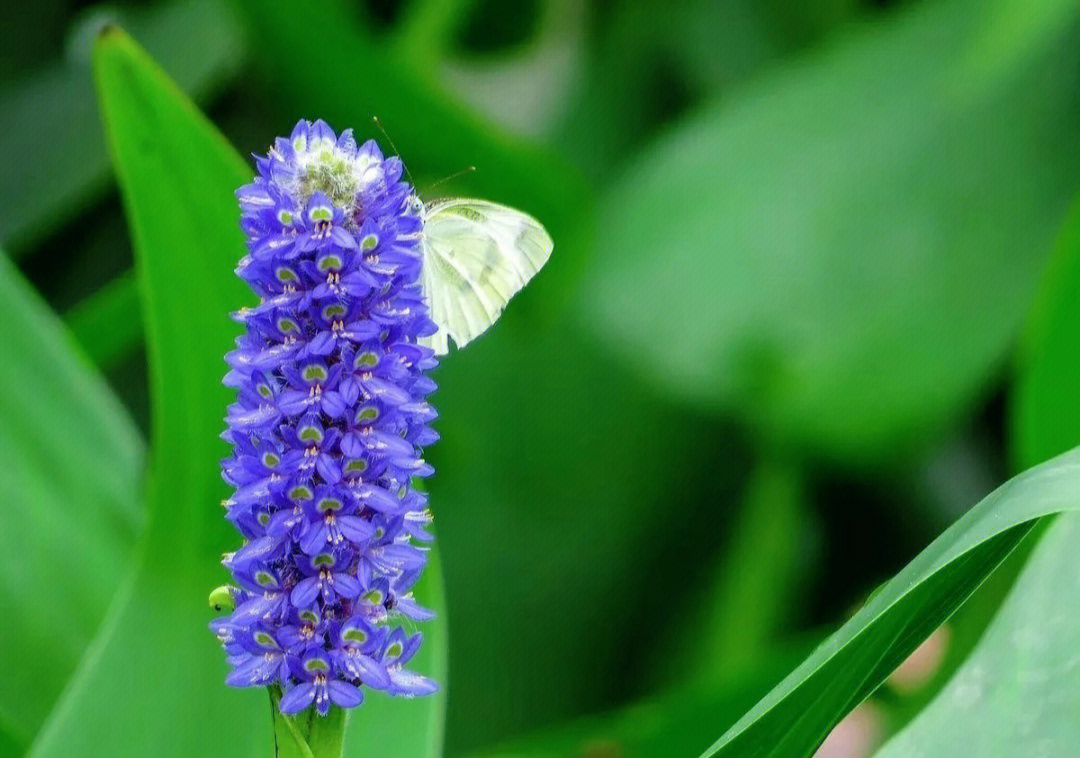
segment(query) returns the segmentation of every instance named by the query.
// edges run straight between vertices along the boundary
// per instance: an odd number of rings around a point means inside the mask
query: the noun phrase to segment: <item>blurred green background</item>
[[[242,153],[261,152],[300,118],[320,118],[391,147],[370,121],[378,116],[424,196],[475,195],[521,207],[545,222],[557,244],[551,262],[487,336],[437,370],[440,443],[429,452],[438,472],[431,489],[446,582],[450,640],[447,751],[456,756],[526,739],[565,721],[645,702],[618,718],[647,733],[652,703],[675,691],[687,715],[704,706],[714,738],[882,581],[1017,466],[1009,410],[1018,345],[1057,233],[1080,181],[1080,2],[1061,0],[689,0],[669,3],[623,0],[400,0],[277,2],[270,0],[171,0],[103,5],[41,0],[0,9],[0,245],[69,325],[144,430],[150,413],[128,232],[111,176],[88,64],[95,29],[117,21],[191,94]],[[983,628],[1003,590],[993,585],[954,622],[936,677],[880,696],[862,735],[871,741],[908,719]],[[621,751],[586,720],[556,753],[616,757]],[[688,738],[687,754],[708,744]]]

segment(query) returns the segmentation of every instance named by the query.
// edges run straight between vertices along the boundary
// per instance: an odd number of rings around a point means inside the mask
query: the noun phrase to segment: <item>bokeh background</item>
[[[488,335],[438,370],[441,442],[429,452],[438,473],[431,486],[446,582],[451,640],[446,749],[454,756],[526,739],[573,719],[582,738],[565,743],[568,754],[611,756],[604,713],[646,732],[658,703],[713,716],[715,737],[871,591],[1015,468],[1009,437],[1013,366],[1055,236],[1080,182],[1080,3],[1069,0],[687,0],[672,3],[625,0],[312,0],[180,0],[103,4],[39,0],[0,8],[0,244],[77,335],[142,427],[148,423],[147,384],[128,233],[110,172],[88,65],[93,32],[107,20],[124,26],[199,103],[242,153],[259,152],[301,118],[321,118],[400,151],[424,198],[469,194],[515,205],[543,220],[557,243],[551,262]],[[978,636],[1002,591],[992,585],[938,636],[923,661],[846,724],[853,754],[911,716]]]

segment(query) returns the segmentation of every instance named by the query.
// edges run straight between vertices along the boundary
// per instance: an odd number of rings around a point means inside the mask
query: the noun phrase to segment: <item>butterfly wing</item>
[[[528,215],[502,205],[473,199],[451,199],[426,206],[422,244],[424,257],[422,283],[432,319],[439,328],[438,332],[423,341],[439,354],[447,353],[449,337],[459,349],[481,334],[495,322],[512,296],[520,290],[548,260],[553,248],[553,241],[541,224]]]

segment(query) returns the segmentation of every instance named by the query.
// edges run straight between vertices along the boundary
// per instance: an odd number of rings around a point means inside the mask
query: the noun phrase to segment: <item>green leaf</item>
[[[949,617],[1024,537],[1038,519],[1049,514],[1080,509],[1080,448],[1015,477],[975,506],[870,598],[868,603],[724,735],[704,755],[722,758],[744,756],[788,758],[811,755],[835,724],[867,696],[941,623]]]
[[[963,755],[1026,758],[1033,755],[1064,756],[1073,754],[1080,739],[1080,707],[1076,698],[1080,688],[1080,668],[1077,664],[1080,636],[1080,570],[1076,547],[1080,538],[1080,515],[1070,514],[1059,517],[1045,534],[982,640],[936,699],[877,754],[879,758],[928,758]]]
[[[584,323],[642,376],[672,398],[736,415],[766,438],[851,462],[879,462],[959,416],[973,404],[1003,359],[1034,290],[1042,255],[1080,175],[1073,73],[1080,57],[1071,32],[1080,13],[1074,0],[956,0],[898,8],[889,24],[860,25],[840,40],[759,79],[727,101],[703,109],[644,153],[604,197],[599,216],[601,259],[584,288]],[[655,359],[657,313],[666,324],[664,360]]]
[[[111,390],[86,360],[57,317],[5,257],[0,254],[0,320],[4,325],[0,380],[0,502],[4,503],[4,526],[0,533],[0,635],[4,641],[3,674],[0,678],[0,729],[24,750],[45,719],[87,647],[121,581],[142,515],[139,505],[143,450],[139,434]]]
[[[227,448],[218,437],[230,393],[221,383],[224,355],[237,331],[226,315],[252,297],[231,270],[244,252],[234,192],[253,172],[155,64],[126,36],[113,27],[95,42],[94,68],[105,124],[136,252],[138,285],[145,317],[152,392],[152,453],[148,492],[149,520],[126,594],[118,600],[86,660],[34,746],[33,756],[85,756],[201,755],[221,747],[236,756],[264,756],[272,749],[265,692],[229,690],[222,682],[227,668],[219,645],[206,627],[210,617],[205,594],[225,578],[219,562],[221,552],[237,542],[217,504],[227,493],[218,471]]]
[[[80,40],[92,33],[92,24],[118,15],[117,11],[102,10],[74,36],[75,40],[67,58],[0,91],[0,110],[4,113],[5,127],[0,133],[0,153],[6,156],[5,171],[0,172],[0,241],[18,255],[61,227],[62,223],[87,205],[109,186],[107,155],[97,116],[87,51],[80,50]],[[245,51],[236,20],[220,0],[179,0],[147,9],[119,14],[120,18],[186,90],[199,99],[210,99],[238,72]]]

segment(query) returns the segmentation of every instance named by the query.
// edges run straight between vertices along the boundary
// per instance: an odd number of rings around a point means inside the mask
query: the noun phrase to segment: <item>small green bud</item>
[[[210,607],[219,612],[223,611],[230,612],[235,609],[235,599],[232,586],[227,585],[223,585],[213,589],[209,596],[209,603]]]

